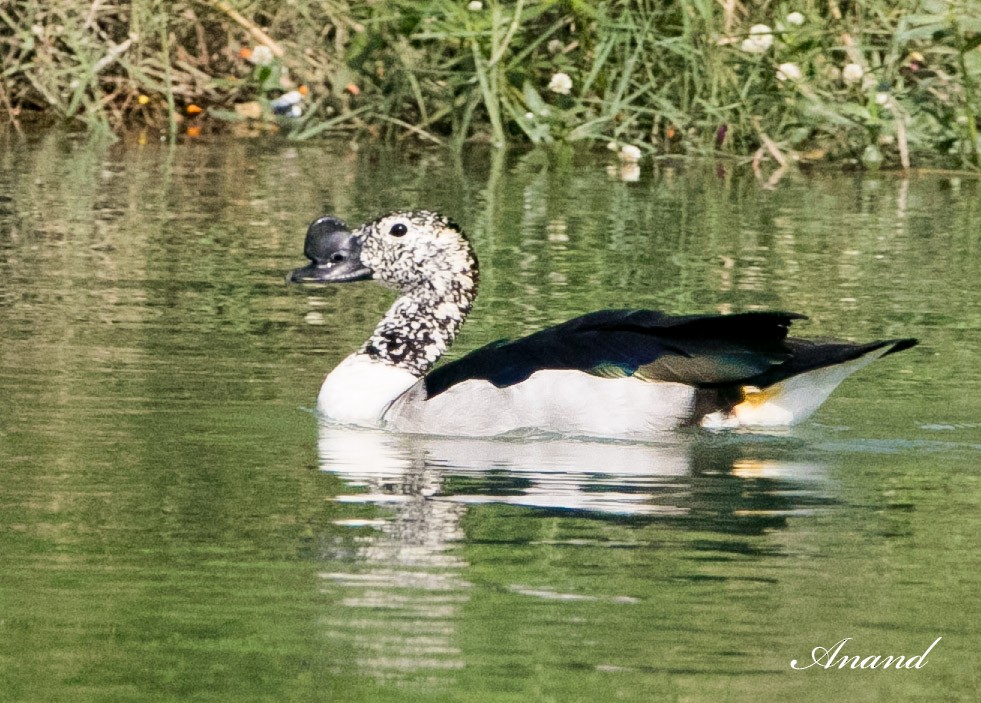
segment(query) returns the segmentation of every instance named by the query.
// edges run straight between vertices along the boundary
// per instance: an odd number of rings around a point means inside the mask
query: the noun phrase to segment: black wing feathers
[[[797,375],[820,368],[848,362],[884,347],[889,347],[884,356],[911,348],[917,344],[918,340],[910,338],[877,341],[861,344],[843,342],[797,339],[789,339],[785,341],[792,355],[785,363],[772,367],[758,376],[746,379],[745,384],[764,388]]]
[[[604,310],[588,314],[511,342],[497,341],[432,371],[425,379],[428,398],[434,396],[467,379],[484,379],[499,387],[513,385],[544,369],[577,370],[603,376],[636,376],[645,380],[672,381],[701,386],[727,383],[759,375],[791,358],[792,352],[785,342],[790,323],[805,316],[784,312],[754,312],[731,315],[673,316],[650,310]]]

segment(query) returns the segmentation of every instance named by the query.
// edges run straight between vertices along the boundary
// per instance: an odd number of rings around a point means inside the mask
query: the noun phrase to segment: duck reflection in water
[[[413,500],[461,504],[502,503],[546,510],[575,511],[596,517],[627,516],[696,520],[698,529],[733,530],[733,518],[757,518],[740,531],[756,532],[778,526],[787,515],[804,513],[822,502],[816,493],[825,483],[825,473],[820,461],[793,458],[798,442],[788,438],[754,435],[731,437],[698,433],[679,435],[672,442],[642,443],[548,436],[481,439],[400,434],[379,430],[345,427],[323,422],[320,427],[318,449],[321,470],[333,473],[358,490],[338,500],[391,504],[397,509]]]
[[[390,681],[425,676],[430,687],[446,682],[466,663],[457,632],[473,593],[474,553],[493,559],[516,550],[539,549],[540,539],[509,528],[493,532],[492,547],[475,551],[467,544],[488,539],[465,531],[467,513],[477,511],[496,525],[515,517],[560,519],[555,543],[573,549],[650,547],[651,530],[631,530],[638,543],[613,545],[603,527],[608,522],[655,528],[658,541],[680,530],[699,534],[691,546],[696,550],[770,556],[780,549],[759,534],[785,528],[790,515],[800,516],[828,504],[826,470],[819,461],[801,461],[798,443],[790,438],[679,435],[673,443],[647,444],[552,437],[516,437],[508,439],[449,438],[345,427],[324,423],[319,430],[319,468],[344,480],[337,502],[365,505],[366,518],[337,519],[334,524],[352,528],[350,539],[336,536],[323,555],[332,566],[323,576],[327,590],[340,601],[326,624],[353,652],[355,666],[371,676]],[[507,582],[503,587],[520,597],[625,603],[637,600],[624,593],[569,593],[535,584]],[[508,506],[506,515],[485,513],[494,504]],[[552,569],[543,567],[539,574],[547,583]]]

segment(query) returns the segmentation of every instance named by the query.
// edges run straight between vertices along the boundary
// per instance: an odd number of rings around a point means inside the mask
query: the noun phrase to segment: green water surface
[[[649,165],[632,183],[608,172],[604,156],[415,153],[252,142],[106,146],[54,136],[0,141],[0,701],[829,701],[977,701],[981,644],[981,183],[952,175],[788,174],[773,187],[733,164]],[[287,288],[284,273],[300,264],[306,223],[329,211],[353,223],[406,206],[442,210],[469,231],[481,260],[482,295],[452,354],[602,307],[653,307],[677,313],[783,309],[808,313],[797,334],[855,339],[918,336],[922,344],[850,378],[809,423],[780,435],[682,433],[675,442],[647,445],[554,438],[505,441],[412,437],[320,427],[311,409],[324,373],[363,341],[392,297],[367,283],[320,290]],[[846,654],[917,655],[940,636],[924,667],[910,670],[792,670],[790,662],[849,637]]]

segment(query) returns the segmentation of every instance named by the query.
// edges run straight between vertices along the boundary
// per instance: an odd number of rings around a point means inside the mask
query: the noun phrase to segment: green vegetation
[[[119,4],[103,0],[9,0],[0,7],[0,104],[16,127],[36,116],[86,123],[91,129],[114,130],[137,126],[191,136],[227,125],[252,133],[283,127],[296,140],[339,131],[383,139],[413,138],[457,146],[471,139],[504,143],[617,142],[657,155],[726,153],[785,161],[860,161],[868,167],[930,164],[977,168],[981,164],[978,128],[981,100],[981,0],[826,0],[744,3],[733,0],[623,0],[595,4],[580,0],[425,0],[173,0],[138,0]],[[301,87],[302,116],[274,117],[272,99]]]

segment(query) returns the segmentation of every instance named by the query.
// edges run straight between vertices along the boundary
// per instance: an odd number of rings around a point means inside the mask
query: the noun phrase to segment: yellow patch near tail
[[[783,407],[777,402],[783,396],[785,389],[782,383],[778,383],[763,389],[749,385],[741,386],[742,401],[734,406],[731,411],[731,415],[743,426],[762,425],[785,425],[794,422],[793,411]]]
[[[740,388],[742,396],[742,401],[735,406],[734,410],[745,404],[749,408],[758,407],[767,402],[777,395],[771,387],[767,389],[760,389],[759,387],[747,385]]]

